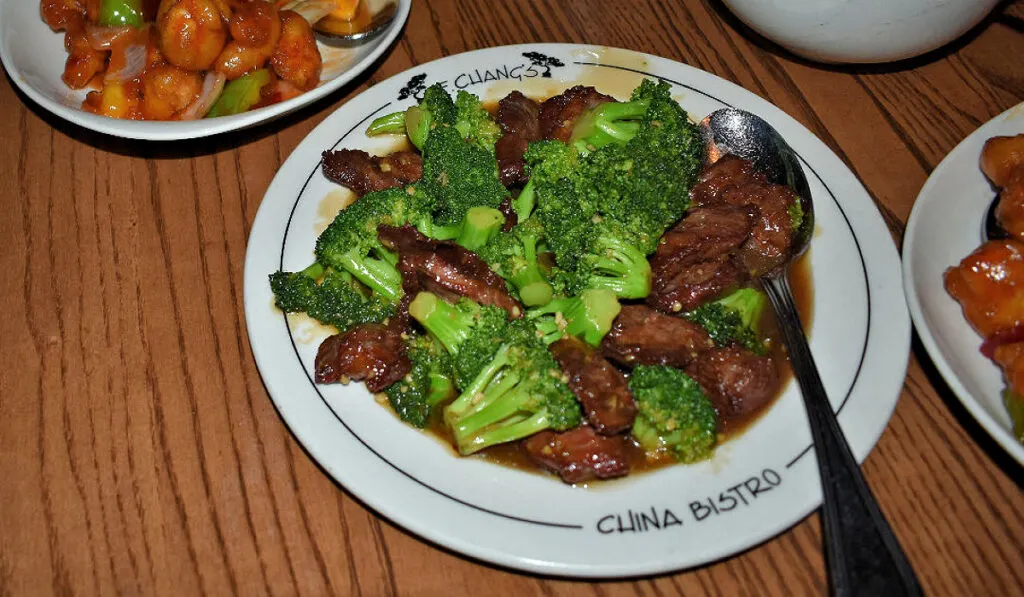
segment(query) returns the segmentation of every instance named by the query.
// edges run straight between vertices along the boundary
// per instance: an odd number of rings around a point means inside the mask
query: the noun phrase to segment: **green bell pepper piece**
[[[99,18],[99,24],[105,26],[125,26],[140,27],[144,25],[144,20],[142,6],[142,0],[102,0],[100,7]]]
[[[270,81],[270,73],[268,69],[261,69],[247,74],[228,83],[206,116],[208,118],[238,114],[248,110],[259,101],[261,89]]]

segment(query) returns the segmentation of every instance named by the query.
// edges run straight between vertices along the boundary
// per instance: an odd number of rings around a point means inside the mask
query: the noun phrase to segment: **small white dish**
[[[913,57],[935,49],[957,38],[978,23],[989,13],[1000,0],[723,0],[729,9],[754,30],[798,55],[817,61],[836,63],[880,63]]]
[[[295,98],[262,108],[231,116],[191,121],[137,121],[109,118],[88,113],[79,109],[87,91],[69,89],[61,79],[67,55],[63,44],[64,34],[53,32],[41,19],[39,0],[0,0],[0,58],[11,79],[27,96],[46,110],[72,123],[94,131],[125,138],[160,141],[198,138],[249,127],[272,120],[320,99],[345,85],[373,64],[391,45],[401,32],[409,14],[411,0],[397,0],[397,11],[388,31],[367,44],[351,49],[331,48],[319,43],[324,65],[319,86]]]
[[[910,324],[902,289],[898,251],[869,195],[844,163],[804,127],[765,100],[725,80],[677,62],[628,51],[581,45],[538,44],[492,48],[452,56],[413,68],[375,86],[346,103],[307,136],[280,168],[265,196],[251,229],[244,274],[244,302],[251,347],[267,390],[287,426],[328,473],[371,508],[419,536],[466,555],[516,569],[561,576],[620,577],[659,573],[698,565],[735,554],[772,537],[798,522],[821,504],[820,484],[802,399],[793,382],[763,416],[744,433],[720,446],[712,460],[692,466],[674,466],[584,488],[564,485],[555,477],[511,469],[477,458],[458,458],[450,447],[405,424],[373,399],[362,384],[315,386],[311,381],[315,352],[328,331],[301,316],[286,317],[274,307],[267,276],[278,269],[296,271],[312,262],[315,239],[337,212],[343,194],[320,173],[321,152],[334,148],[359,148],[376,153],[390,151],[392,141],[364,136],[366,125],[377,116],[409,107],[428,85],[439,82],[494,102],[516,88],[533,97],[548,97],[578,83],[624,99],[645,76],[662,78],[673,85],[673,94],[695,119],[729,104],[765,117],[803,159],[815,201],[816,231],[809,255],[814,287],[811,347],[840,423],[857,459],[863,460],[886,426],[903,386],[909,354]]]
[[[995,192],[978,165],[985,140],[993,136],[1024,134],[1024,102],[985,123],[955,147],[932,172],[916,199],[904,237],[903,249],[904,283],[910,310],[921,340],[939,371],[966,409],[981,425],[1015,460],[1024,466],[1024,446],[1013,436],[1011,420],[1000,398],[1005,385],[999,367],[979,352],[982,339],[965,320],[959,303],[945,291],[943,275],[945,271],[956,264],[982,244],[982,224]]]

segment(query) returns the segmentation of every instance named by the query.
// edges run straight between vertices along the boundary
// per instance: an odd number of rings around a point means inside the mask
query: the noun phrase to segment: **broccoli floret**
[[[368,193],[338,213],[334,220],[316,241],[316,261],[335,270],[347,271],[384,301],[394,303],[402,296],[400,272],[396,269],[397,257],[380,243],[377,233],[378,226],[382,224],[394,226],[409,224],[415,225],[428,218],[432,204],[427,197],[414,186],[409,186]]]
[[[653,253],[662,234],[681,217],[689,206],[689,191],[697,180],[703,157],[703,143],[698,127],[690,122],[686,113],[671,97],[668,83],[645,80],[633,95],[634,101],[641,99],[650,102],[637,134],[625,144],[613,144],[591,154],[583,161],[584,171],[580,178],[579,193],[606,219],[620,223],[632,235],[634,244],[646,254]]]
[[[553,184],[537,184],[542,198],[538,205],[538,218],[543,228],[545,242],[552,252],[565,280],[569,294],[577,294],[586,289],[606,289],[615,292],[619,297],[633,299],[646,297],[650,292],[652,274],[641,239],[645,237],[636,233],[630,226],[596,215],[586,215],[586,202],[577,200],[572,181],[563,179]]]
[[[583,113],[577,120],[568,143],[582,153],[588,153],[611,144],[628,142],[639,132],[641,125],[640,119],[645,115],[650,104],[650,97],[640,97],[627,102],[609,102],[601,104]]]
[[[439,404],[456,395],[452,371],[451,357],[433,336],[419,334],[410,337],[407,343],[407,355],[412,365],[410,372],[385,390],[391,407],[401,419],[419,428],[424,428],[429,421],[432,409]]]
[[[440,124],[455,125],[457,111],[455,103],[440,84],[434,84],[426,89],[423,100],[406,110],[387,114],[376,119],[371,123],[366,132],[368,136],[406,133],[411,143],[418,149],[422,150],[430,132]]]
[[[326,269],[318,262],[298,272],[279,271],[270,275],[271,288],[275,296],[275,304],[283,311],[289,313],[303,312],[324,324],[333,325],[343,332],[356,325],[367,323],[378,323],[394,315],[394,305],[370,294],[347,272]]]
[[[444,411],[445,421],[461,454],[467,455],[492,445],[514,441],[547,429],[562,431],[577,427],[581,421],[581,408],[566,383],[557,363],[544,345],[536,336],[534,326],[523,320],[517,320],[509,324],[503,342],[492,358]]]
[[[567,335],[575,336],[581,338],[589,344],[596,347],[611,328],[613,321],[622,309],[614,293],[607,290],[585,290],[578,296],[555,299],[541,307],[527,311],[526,317],[533,321],[538,330],[542,332],[545,344],[550,344]]]
[[[590,225],[586,251],[579,256],[570,289],[573,293],[588,289],[601,289],[610,290],[620,297],[633,299],[646,297],[650,293],[652,272],[643,250],[639,248],[634,236],[626,232],[625,228],[612,222],[606,220]]]
[[[507,332],[508,320],[504,310],[492,306],[480,305],[464,297],[452,305],[430,292],[420,292],[409,305],[409,314],[437,339],[453,358],[453,368],[457,387],[463,388],[491,358],[500,345]]]
[[[457,94],[455,102],[456,114],[454,126],[466,141],[493,153],[495,144],[502,134],[500,127],[486,110],[478,97],[461,89]]]
[[[645,257],[654,251],[663,232],[681,217],[689,205],[688,193],[695,181],[702,161],[702,143],[698,128],[690,122],[685,112],[671,97],[668,83],[645,80],[635,91],[630,102],[600,105],[577,125],[581,131],[590,127],[602,131],[620,125],[612,141],[582,155],[576,145],[531,144],[525,156],[532,176],[527,188],[545,232],[545,239],[561,269],[565,270],[568,291],[573,294],[590,287],[614,290],[621,298],[642,298],[649,293],[650,269]],[[624,122],[607,121],[613,116]]]
[[[763,291],[755,288],[741,288],[715,301],[707,303],[684,315],[688,319],[702,326],[709,334],[717,346],[736,344],[760,355],[767,355],[767,347],[757,332],[763,314],[769,303],[767,296]]]
[[[526,306],[534,306],[546,304],[553,296],[552,286],[543,274],[538,261],[538,245],[543,235],[543,230],[536,219],[529,219],[515,226],[509,231],[494,235],[486,245],[478,248],[477,253],[497,274],[510,283]]]
[[[440,225],[460,224],[470,208],[479,206],[497,209],[508,194],[499,178],[496,158],[492,153],[464,141],[456,128],[449,126],[437,126],[429,135],[423,149],[423,179],[424,191],[438,202],[434,220]]]
[[[716,414],[713,406],[697,382],[680,370],[665,366],[650,366],[640,365],[634,369],[629,381],[629,386],[637,405],[637,413],[632,430],[632,436],[647,453],[652,454],[667,452],[680,462],[690,463],[710,458],[717,440],[716,431]]]
[[[502,134],[500,128],[483,106],[478,97],[460,89],[454,101],[446,91],[438,83],[427,89],[421,102],[416,106],[411,107],[406,110],[387,114],[376,119],[371,123],[366,132],[368,136],[405,133],[416,148],[422,150],[429,135],[433,129],[440,125],[454,126],[459,132],[464,140],[493,154],[495,144]]]
[[[513,209],[520,221],[528,219],[533,213],[536,202],[535,186],[539,183],[544,184],[552,184],[562,179],[572,177],[579,165],[579,154],[574,148],[558,141],[548,140],[544,140],[530,143],[524,155],[524,160],[527,165],[530,179],[513,202]]]

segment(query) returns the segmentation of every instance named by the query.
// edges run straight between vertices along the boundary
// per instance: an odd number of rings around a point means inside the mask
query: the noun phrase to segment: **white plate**
[[[982,223],[995,192],[978,166],[984,141],[993,136],[1024,133],[1024,102],[984,124],[954,148],[930,175],[915,202],[904,237],[903,255],[905,288],[914,323],[929,354],[946,381],[969,412],[1013,458],[1024,466],[1024,447],[1013,437],[1011,422],[1001,399],[1004,383],[1000,369],[978,351],[983,340],[964,319],[960,305],[945,291],[943,276],[946,269],[957,264],[982,243]]]
[[[816,205],[818,225],[810,256],[815,286],[812,343],[824,381],[855,454],[862,460],[883,431],[900,393],[909,356],[910,324],[903,296],[897,250],[872,201],[857,179],[823,143],[777,108],[741,88],[709,74],[663,58],[588,46],[546,44],[499,47],[453,56],[411,69],[371,88],[332,114],[299,145],[273,180],[253,224],[245,266],[245,306],[252,349],[267,389],[285,422],[313,456],[343,486],[381,514],[422,537],[467,555],[513,568],[548,574],[590,577],[618,577],[655,573],[693,566],[734,554],[773,536],[802,519],[820,504],[820,487],[801,399],[793,384],[758,422],[740,437],[720,447],[712,461],[692,466],[676,466],[586,488],[566,486],[553,477],[513,470],[475,458],[459,459],[446,445],[402,423],[359,385],[315,387],[310,381],[315,350],[325,334],[300,317],[285,318],[274,306],[267,275],[278,269],[296,270],[311,263],[316,235],[334,215],[337,203],[321,201],[336,187],[321,176],[320,152],[337,146],[386,151],[386,141],[367,139],[362,132],[372,118],[413,104],[414,93],[437,81],[495,101],[516,87],[532,95],[550,95],[576,83],[590,84],[623,99],[645,74],[672,82],[675,96],[696,118],[726,104],[757,112],[775,125],[804,160]]]
[[[319,86],[293,99],[233,116],[179,122],[135,121],[104,117],[85,112],[80,109],[86,90],[73,91],[60,80],[68,54],[63,47],[64,33],[54,33],[40,18],[39,0],[0,0],[0,58],[11,79],[28,97],[51,113],[85,128],[120,137],[147,140],[175,140],[196,138],[249,127],[274,119],[315,101],[342,87],[374,63],[390,46],[401,32],[409,13],[411,0],[399,0],[395,19],[390,28],[374,41],[354,49],[329,48],[320,44],[324,65]]]

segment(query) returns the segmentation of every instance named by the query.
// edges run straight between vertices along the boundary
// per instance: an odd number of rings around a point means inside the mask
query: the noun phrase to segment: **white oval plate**
[[[400,421],[372,398],[362,385],[316,387],[310,380],[316,348],[326,333],[299,316],[287,318],[274,308],[267,275],[278,269],[297,270],[312,262],[315,237],[336,212],[337,202],[321,201],[336,188],[320,172],[320,152],[339,146],[386,152],[388,142],[368,139],[362,134],[371,118],[410,106],[425,87],[438,81],[495,101],[516,87],[534,96],[548,96],[580,82],[624,99],[645,74],[672,82],[675,96],[697,119],[726,104],[754,111],[775,125],[804,160],[816,205],[818,224],[810,255],[815,289],[811,348],[854,453],[862,460],[883,431],[900,393],[909,356],[910,325],[900,281],[900,265],[895,246],[868,194],[849,170],[822,142],[776,107],[737,86],[702,71],[661,58],[619,50],[575,45],[538,44],[494,48],[453,56],[411,69],[365,91],[330,116],[296,148],[271,184],[253,224],[245,267],[245,309],[252,348],[267,389],[285,422],[313,456],[342,485],[381,514],[422,537],[472,557],[518,569],[554,575],[616,577],[656,573],[694,566],[733,554],[769,538],[798,522],[820,504],[820,486],[801,399],[793,383],[763,417],[740,437],[720,447],[712,461],[692,466],[676,466],[586,488],[563,485],[557,478],[510,469],[476,458],[459,458],[445,445]]]
[[[87,90],[70,90],[61,79],[67,55],[63,45],[64,33],[54,33],[42,20],[38,0],[0,0],[0,58],[11,79],[28,97],[48,111],[79,126],[99,132],[125,138],[160,141],[197,138],[249,127],[272,120],[313,102],[339,89],[373,64],[398,37],[409,14],[411,0],[399,0],[395,19],[388,30],[372,42],[354,49],[331,48],[319,43],[324,65],[319,86],[293,99],[236,115],[191,121],[136,121],[110,118],[88,113],[80,109]]]
[[[904,284],[913,321],[929,354],[946,381],[968,411],[1015,460],[1024,465],[1024,447],[1013,437],[1011,421],[1000,396],[1005,386],[1000,368],[979,352],[982,339],[964,319],[960,305],[945,291],[943,275],[947,268],[954,266],[982,244],[982,224],[995,192],[978,165],[985,140],[993,136],[1024,133],[1024,102],[987,122],[957,145],[932,172],[916,199],[905,234],[903,248]]]

